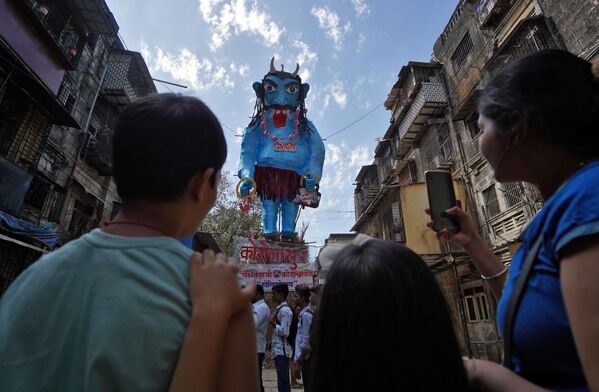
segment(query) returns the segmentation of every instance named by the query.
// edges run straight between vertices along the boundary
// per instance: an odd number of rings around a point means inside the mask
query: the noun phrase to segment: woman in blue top
[[[463,245],[498,300],[497,319],[502,335],[508,303],[527,254],[537,239],[541,241],[513,318],[511,346],[514,373],[494,363],[477,360],[466,362],[471,382],[480,390],[514,390],[599,391],[599,61],[593,65],[565,51],[547,50],[520,59],[497,75],[484,90],[479,106],[480,150],[493,169],[496,179],[501,182],[525,181],[537,185],[546,203],[523,234],[523,244],[513,258],[509,272],[482,240],[470,216],[458,207],[446,211],[459,219],[462,229],[455,234],[442,229],[438,237]]]

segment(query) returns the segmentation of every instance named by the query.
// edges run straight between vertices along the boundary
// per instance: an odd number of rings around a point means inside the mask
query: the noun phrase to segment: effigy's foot
[[[298,242],[298,237],[296,232],[289,232],[285,231],[281,233],[281,241],[292,242]]]
[[[276,232],[272,232],[266,233],[268,232],[263,232],[262,235],[263,238],[267,240],[277,240],[278,238],[278,233]]]

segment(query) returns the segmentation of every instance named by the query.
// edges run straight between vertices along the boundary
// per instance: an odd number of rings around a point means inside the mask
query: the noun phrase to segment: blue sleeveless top
[[[527,283],[522,292],[520,303],[514,318],[513,341],[513,362],[517,373],[535,384],[556,391],[589,391],[574,342],[561,291],[559,278],[560,266],[560,252],[575,238],[599,234],[599,159],[587,164],[570,177],[566,184],[547,200],[544,206],[525,231],[523,244],[513,258],[509,275],[497,308],[497,320],[499,329],[502,336],[508,303],[526,255],[539,235],[543,237]]]

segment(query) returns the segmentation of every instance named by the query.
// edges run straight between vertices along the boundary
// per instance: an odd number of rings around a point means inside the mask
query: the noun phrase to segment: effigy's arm
[[[238,176],[240,179],[245,177],[254,178],[255,169],[256,155],[258,148],[259,139],[258,138],[260,129],[257,123],[256,125],[248,127],[244,130],[242,138]]]
[[[319,183],[322,176],[325,154],[325,147],[321,137],[312,122],[307,122],[311,132],[309,140],[310,146],[310,154],[307,166],[306,167],[306,172],[312,174],[316,178],[316,182]]]

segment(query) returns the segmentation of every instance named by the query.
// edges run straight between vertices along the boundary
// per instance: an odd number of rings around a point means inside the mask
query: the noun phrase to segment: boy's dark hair
[[[599,85],[592,72],[592,64],[566,51],[554,49],[537,52],[522,58],[509,65],[493,78],[484,89],[479,104],[479,113],[493,121],[498,129],[509,134],[516,131],[524,125],[535,132],[547,142],[560,145],[565,150],[584,160],[599,156],[599,134],[596,130],[599,123]]]
[[[319,294],[321,290],[321,285],[319,284],[316,285],[310,288],[310,292],[315,294]]]
[[[310,299],[310,289],[306,286],[296,286],[295,289],[296,293],[304,299],[306,303],[308,303]]]
[[[256,287],[256,291],[259,296],[264,297],[264,289],[262,285],[261,284],[257,284]]]
[[[215,187],[217,176],[225,161],[227,152],[226,142],[219,121],[209,108],[198,98],[169,93],[152,95],[139,99],[127,107],[121,114],[116,124],[113,142],[113,155],[114,177],[120,197],[126,202],[139,200],[160,201],[171,201],[181,197],[190,180],[197,172],[211,168],[215,170],[210,182]]]
[[[288,297],[289,291],[287,284],[277,284],[273,286],[272,291],[278,293],[283,294],[286,299],[287,295]]]

